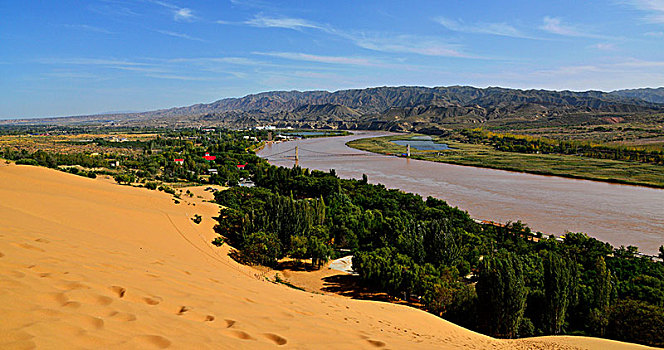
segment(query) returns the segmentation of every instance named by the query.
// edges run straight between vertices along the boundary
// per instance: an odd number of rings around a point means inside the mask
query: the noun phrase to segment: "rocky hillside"
[[[664,104],[664,87],[654,89],[652,88],[621,90],[612,92],[611,94],[622,97],[629,98],[639,99],[654,103],[659,103]]]
[[[382,87],[331,92],[323,91],[281,91],[260,93],[238,98],[228,98],[205,104],[140,113],[83,116],[34,120],[10,121],[15,124],[79,124],[174,126],[206,126],[247,127],[269,124],[306,128],[318,128],[377,129],[411,131],[433,131],[448,127],[484,124],[491,126],[512,125],[564,125],[597,124],[646,119],[664,112],[664,88],[616,91],[609,93],[597,91],[575,92],[570,91],[524,90],[491,87],[479,88],[464,86],[444,87]]]

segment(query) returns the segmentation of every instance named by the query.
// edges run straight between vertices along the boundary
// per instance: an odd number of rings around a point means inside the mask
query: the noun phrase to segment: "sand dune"
[[[375,302],[351,300],[342,297],[307,293],[264,281],[257,270],[237,264],[227,256],[227,248],[216,248],[209,244],[214,236],[212,218],[219,208],[196,197],[176,205],[170,195],[159,192],[121,186],[99,179],[93,180],[43,168],[0,164],[0,349],[54,349],[65,348],[144,349],[157,348],[230,349],[283,348],[306,349],[370,349],[539,348],[630,348],[636,345],[589,338],[551,337],[522,340],[498,340],[469,331],[421,311],[402,306]],[[197,226],[191,219],[195,213],[203,215],[203,222]]]

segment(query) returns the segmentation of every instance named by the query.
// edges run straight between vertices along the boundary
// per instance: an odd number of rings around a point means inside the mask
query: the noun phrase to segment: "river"
[[[621,245],[635,245],[643,252],[656,255],[659,246],[664,244],[664,190],[644,187],[521,173],[416,160],[375,154],[346,147],[345,142],[361,138],[391,135],[384,132],[357,132],[351,136],[304,139],[268,145],[257,154],[262,157],[266,157],[271,164],[289,167],[294,166],[294,147],[299,146],[299,165],[306,168],[328,171],[333,168],[341,178],[359,178],[366,174],[370,183],[381,183],[387,187],[443,199],[449,204],[467,211],[473,218],[503,222],[520,220],[536,231],[559,236],[568,231],[585,233],[600,240],[608,242],[617,247]],[[271,156],[289,150],[283,154]]]

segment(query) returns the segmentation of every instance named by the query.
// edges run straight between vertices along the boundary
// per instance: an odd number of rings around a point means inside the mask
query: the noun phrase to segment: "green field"
[[[595,180],[600,181],[664,188],[664,167],[657,165],[643,163],[590,158],[571,155],[545,154],[529,154],[499,151],[487,145],[465,143],[442,137],[432,136],[434,142],[447,144],[453,149],[441,151],[421,151],[411,148],[411,158],[454,164],[498,169],[529,173]],[[391,154],[400,154],[406,152],[406,147],[392,143],[393,140],[405,140],[418,135],[414,134],[359,139],[346,143],[350,147],[376,153]]]

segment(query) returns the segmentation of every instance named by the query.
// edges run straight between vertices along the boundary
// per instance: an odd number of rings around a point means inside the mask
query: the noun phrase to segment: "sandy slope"
[[[99,179],[94,180],[37,167],[8,165],[0,164],[0,349],[38,348],[43,349],[71,348],[138,349],[161,348],[226,349],[244,348],[353,349],[381,347],[395,349],[426,348],[576,348],[621,348],[633,345],[587,338],[548,338],[520,341],[498,340],[469,331],[421,311],[397,305],[351,300],[336,296],[310,294],[261,280],[256,270],[236,264],[226,256],[226,250],[213,247],[209,243],[213,237],[211,216],[217,214],[218,208],[197,198],[175,205],[171,197],[161,192],[119,186]],[[198,226],[189,219],[195,214],[202,214],[205,220]]]

